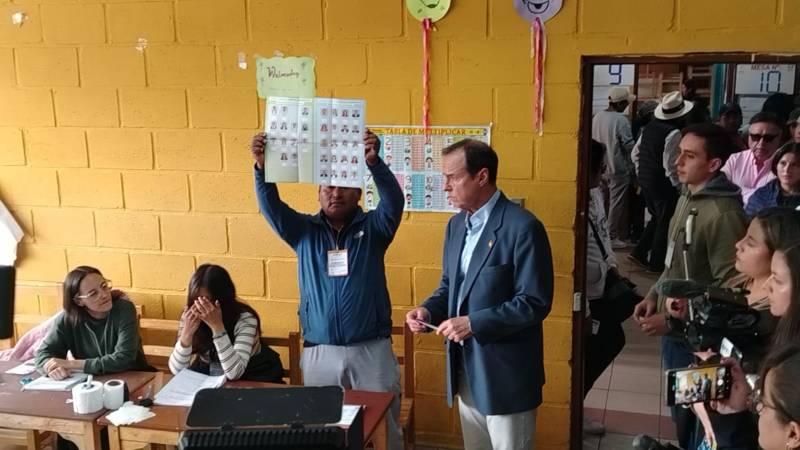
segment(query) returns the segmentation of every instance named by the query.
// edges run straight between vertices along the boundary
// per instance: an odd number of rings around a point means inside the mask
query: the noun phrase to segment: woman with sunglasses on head
[[[750,198],[745,209],[746,214],[751,217],[764,208],[772,206],[785,206],[793,208],[800,206],[800,143],[790,142],[779,149],[773,157],[771,169],[776,178],[764,186],[756,190]]]
[[[110,281],[104,278],[98,269],[87,266],[79,266],[67,274],[63,286],[63,313],[56,318],[47,336],[37,351],[36,366],[40,372],[56,380],[67,378],[74,371],[96,374],[114,373],[133,370],[155,370],[146,363],[139,334],[135,307],[123,292],[112,289]],[[69,351],[75,359],[66,359]]]
[[[283,369],[278,354],[260,340],[260,318],[253,308],[237,299],[235,286],[226,270],[218,265],[204,264],[197,268],[189,283],[187,304],[184,308],[180,321],[177,341],[169,360],[169,366],[172,373],[177,373],[186,368],[198,372],[213,375],[224,375],[230,380],[246,380],[282,383]]]

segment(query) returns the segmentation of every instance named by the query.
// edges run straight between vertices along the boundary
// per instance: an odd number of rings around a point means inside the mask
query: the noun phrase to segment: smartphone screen
[[[718,365],[681,369],[674,369],[667,372],[667,402],[669,406],[695,403],[728,398],[731,383],[730,372],[727,366]]]

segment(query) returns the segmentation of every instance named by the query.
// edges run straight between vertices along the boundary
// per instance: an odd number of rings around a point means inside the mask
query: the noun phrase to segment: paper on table
[[[265,58],[259,57],[256,61],[256,75],[258,96],[263,99],[272,96],[295,97],[314,97],[316,93],[315,88],[315,60],[308,57],[279,57]]]
[[[22,375],[26,375],[31,373],[36,370],[35,364],[35,360],[31,359],[13,368],[6,371],[5,374]]]
[[[106,416],[106,419],[116,426],[134,424],[146,420],[157,415],[148,408],[136,405],[129,401],[124,403],[122,407],[111,413]]]
[[[191,406],[194,398],[197,392],[203,389],[210,388],[220,388],[226,381],[226,375],[210,376],[198,373],[187,369],[183,369],[168,382],[156,395],[154,399],[154,403],[159,405],[176,406]]]
[[[87,373],[77,372],[73,372],[70,377],[62,380],[55,380],[46,376],[42,376],[22,386],[22,390],[34,390],[57,391],[67,391],[80,382],[85,381],[88,377]]]
[[[332,425],[336,426],[345,427],[350,426],[353,422],[358,412],[362,407],[362,405],[352,405],[342,404],[342,415],[340,421]]]
[[[4,204],[0,200],[0,266],[13,266],[16,259],[17,245],[19,241],[23,238],[24,234],[22,230]]]

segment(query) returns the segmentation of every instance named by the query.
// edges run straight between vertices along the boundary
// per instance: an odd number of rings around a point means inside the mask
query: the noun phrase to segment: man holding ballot
[[[267,136],[263,132],[254,136],[251,149],[255,162],[255,187],[261,212],[274,230],[297,253],[300,290],[299,316],[305,340],[301,363],[305,385],[338,385],[348,389],[390,392],[395,394],[389,425],[390,449],[399,450],[403,447],[401,430],[398,423],[400,384],[399,367],[391,346],[391,308],[384,267],[384,255],[400,224],[404,203],[403,193],[391,171],[378,156],[380,144],[376,135],[369,131],[364,134],[365,160],[379,194],[380,202],[375,210],[364,212],[358,205],[362,189],[325,185],[319,186],[320,213],[312,215],[299,213],[281,200],[276,184],[265,182],[264,158]]]

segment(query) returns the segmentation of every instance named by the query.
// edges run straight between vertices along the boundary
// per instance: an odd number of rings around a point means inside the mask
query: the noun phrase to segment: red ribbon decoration
[[[544,23],[537,17],[531,22],[531,58],[534,59],[534,79],[533,114],[533,129],[541,136],[543,132],[544,88],[544,66],[546,55],[546,43]]]
[[[430,126],[429,111],[430,107],[429,90],[430,79],[429,74],[430,57],[429,42],[429,34],[433,25],[431,19],[427,18],[421,22],[422,26],[423,34],[422,38],[423,42],[423,71],[422,75],[423,89],[423,109],[422,114],[423,130],[426,144],[430,142],[430,135],[429,130]]]

